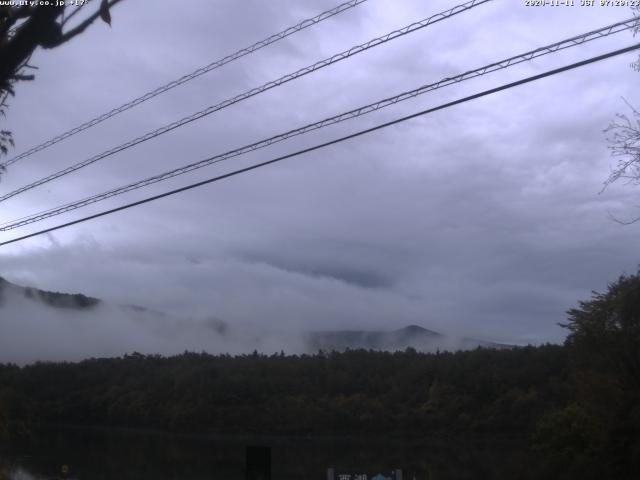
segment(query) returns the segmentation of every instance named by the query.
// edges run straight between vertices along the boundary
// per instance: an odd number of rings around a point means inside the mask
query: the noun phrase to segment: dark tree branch
[[[0,88],[4,88],[8,80],[19,68],[32,53],[38,45],[47,44],[56,34],[56,20],[64,8],[64,6],[40,6],[35,9],[32,14],[16,32],[10,41],[0,46]]]
[[[53,48],[61,45],[83,32],[97,19],[104,16],[104,12],[122,0],[104,0],[100,7],[88,17],[70,30],[63,33],[61,23],[57,21],[67,7],[63,5],[58,6],[16,7],[2,10],[4,16],[0,22],[0,90],[5,89],[10,78],[18,71],[25,61],[38,46],[45,48]],[[7,35],[8,30],[17,18],[26,18],[9,40]],[[82,8],[78,7],[62,22],[65,23]]]
[[[18,7],[6,7],[2,14],[0,14],[0,39],[4,39],[4,38],[8,33],[11,28],[19,19],[26,18],[33,13],[33,7],[29,6],[20,6]]]
[[[66,32],[61,36],[57,42],[51,46],[54,47],[59,45],[68,41],[79,34],[83,32],[97,19],[101,16],[101,9],[99,9],[82,22],[72,29]],[[109,8],[116,4],[122,0],[110,0],[107,4]]]
[[[11,80],[22,81],[30,81],[34,80],[35,76],[35,75],[32,74],[28,75],[20,74],[16,74],[11,76]]]

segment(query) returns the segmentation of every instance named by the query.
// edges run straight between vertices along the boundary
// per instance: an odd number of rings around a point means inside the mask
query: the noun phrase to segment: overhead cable
[[[320,14],[314,17],[305,20],[295,25],[224,57],[155,89],[120,106],[98,116],[86,122],[40,144],[8,160],[1,165],[5,167],[45,149],[80,132],[90,128],[110,118],[126,111],[174,88],[218,68],[270,45],[298,32],[359,5],[368,0],[350,0]]]
[[[7,231],[89,205],[140,188],[144,187],[235,157],[251,152],[302,134],[364,115],[432,91],[515,65],[545,55],[635,27],[637,20],[633,18],[576,36],[483,66],[452,77],[447,77],[437,82],[421,86],[415,89],[315,122],[205,159],[92,196],[0,224],[0,231]]]
[[[639,49],[640,44],[634,45],[568,65],[487,90],[450,102],[387,122],[367,129],[285,155],[195,183],[118,207],[45,229],[0,243],[3,246],[74,225],[131,208],[218,181],[285,160],[294,157],[317,150],[379,130],[408,120],[492,94],[541,79]]]
[[[493,0],[472,0],[463,4],[456,6],[445,11],[368,41],[325,59],[252,89],[169,124],[68,167],[8,193],[0,196],[0,202],[4,201],[24,192],[76,171],[129,148],[152,139],[242,101],[301,77],[385,43],[416,31]]]

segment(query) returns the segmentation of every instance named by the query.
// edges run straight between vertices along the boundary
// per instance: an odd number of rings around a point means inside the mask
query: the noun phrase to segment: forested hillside
[[[79,363],[40,363],[23,368],[4,366],[0,371],[3,388],[20,396],[19,404],[31,404],[31,412],[44,422],[80,425],[101,425],[131,427],[151,427],[183,432],[346,433],[392,432],[399,435],[421,436],[435,430],[516,431],[531,429],[542,412],[565,403],[572,395],[568,372],[566,351],[557,345],[511,351],[479,350],[464,353],[420,354],[410,350],[399,354],[359,350],[310,356],[252,355],[236,357],[189,353],[167,358],[134,354],[123,358],[87,360]]]

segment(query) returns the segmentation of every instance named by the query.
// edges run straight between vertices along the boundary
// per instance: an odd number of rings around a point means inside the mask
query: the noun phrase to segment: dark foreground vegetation
[[[109,426],[162,429],[176,432],[359,435],[382,434],[408,438],[448,434],[519,435],[540,458],[539,469],[558,478],[632,478],[640,469],[640,276],[621,277],[605,294],[594,294],[591,300],[568,312],[569,335],[564,346],[550,345],[503,350],[485,349],[453,353],[422,354],[410,349],[394,353],[358,350],[297,356],[255,354],[236,357],[189,353],[173,357],[133,354],[121,358],[85,360],[79,363],[38,363],[24,367],[0,365],[0,434],[6,438],[23,437],[39,425]]]

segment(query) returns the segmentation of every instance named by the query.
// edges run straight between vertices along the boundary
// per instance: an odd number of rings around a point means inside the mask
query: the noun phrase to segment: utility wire
[[[272,159],[173,190],[105,211],[42,230],[0,243],[3,246],[57,230],[124,210],[192,189],[250,171],[294,157],[317,150],[379,130],[408,120],[444,109],[521,85],[600,61],[635,50],[640,49],[640,43],[562,67],[483,91],[475,94],[406,116],[326,142]]]
[[[435,23],[446,19],[492,0],[472,0],[404,27],[368,41],[325,59],[257,87],[160,128],[106,151],[15,190],[0,197],[1,202],[27,191],[85,167],[105,158],[166,133],[184,125],[204,117],[261,93],[358,54],[369,49],[414,32]]]
[[[298,32],[357,6],[368,0],[350,0],[320,14],[312,18],[306,19],[299,23],[271,36],[213,62],[151,91],[120,106],[111,110],[36,146],[6,161],[2,166],[6,167],[20,160],[30,156],[80,132],[92,127],[110,118],[128,110],[144,102],[213,70],[221,67],[226,64],[248,55]]]
[[[599,29],[576,36],[518,55],[445,79],[348,111],[251,144],[150,177],[95,195],[60,206],[0,224],[0,231],[7,231],[54,216],[140,188],[201,168],[248,153],[305,133],[367,114],[440,88],[512,66],[548,54],[635,27],[637,19],[632,18]]]

